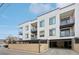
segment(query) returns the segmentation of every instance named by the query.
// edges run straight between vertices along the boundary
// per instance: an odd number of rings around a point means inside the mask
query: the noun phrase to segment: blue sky
[[[19,29],[18,26],[19,24],[25,21],[32,20],[36,18],[36,16],[37,16],[43,13],[54,9],[58,7],[56,6],[64,6],[60,4],[51,3],[53,4],[36,4],[22,3],[18,3],[16,4],[4,4],[0,9],[0,38],[5,38],[9,35],[14,35],[18,36]]]

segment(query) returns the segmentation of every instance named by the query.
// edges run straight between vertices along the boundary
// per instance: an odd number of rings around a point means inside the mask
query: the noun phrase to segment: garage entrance
[[[64,48],[69,48],[70,50],[71,46],[71,41],[65,41],[64,44]]]
[[[51,42],[50,40],[50,45],[49,43],[50,48],[56,48],[57,46],[57,42]]]
[[[49,43],[49,47],[52,48],[62,48],[71,49],[72,47],[72,41],[69,39],[65,40],[50,40]]]

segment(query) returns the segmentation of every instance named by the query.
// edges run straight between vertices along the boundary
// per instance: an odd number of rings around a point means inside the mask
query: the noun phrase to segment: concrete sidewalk
[[[50,49],[46,52],[42,53],[45,55],[79,55],[79,53],[70,49],[62,49],[56,48],[52,48]]]
[[[66,49],[60,49],[54,48],[50,49],[46,52],[40,53],[33,53],[24,51],[16,50],[9,49],[5,48],[0,48],[0,55],[79,55],[79,53],[72,50]]]

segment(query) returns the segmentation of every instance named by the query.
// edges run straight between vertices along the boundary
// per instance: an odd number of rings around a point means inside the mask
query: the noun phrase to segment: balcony
[[[23,35],[23,33],[21,32],[19,32],[19,35]]]
[[[76,34],[73,32],[64,31],[62,32],[61,30],[60,35],[60,37],[67,37],[74,36]]]
[[[36,33],[37,31],[37,29],[36,28],[32,28],[31,31],[32,33]]]
[[[72,19],[70,19],[66,20],[68,19],[61,21],[60,24],[60,28],[71,27],[74,25],[75,21]]]
[[[37,39],[37,35],[31,35],[31,40],[36,40]]]

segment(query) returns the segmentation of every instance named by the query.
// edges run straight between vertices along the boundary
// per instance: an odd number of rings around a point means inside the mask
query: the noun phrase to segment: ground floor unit
[[[59,39],[51,40],[53,39],[47,40],[25,40],[17,41],[9,43],[8,48],[11,49],[23,50],[26,51],[38,53],[45,52],[50,48],[52,49],[55,48],[59,49],[57,48],[61,49],[59,48],[64,49],[69,49],[73,50],[77,52],[79,52],[79,38],[71,38],[67,39]]]

